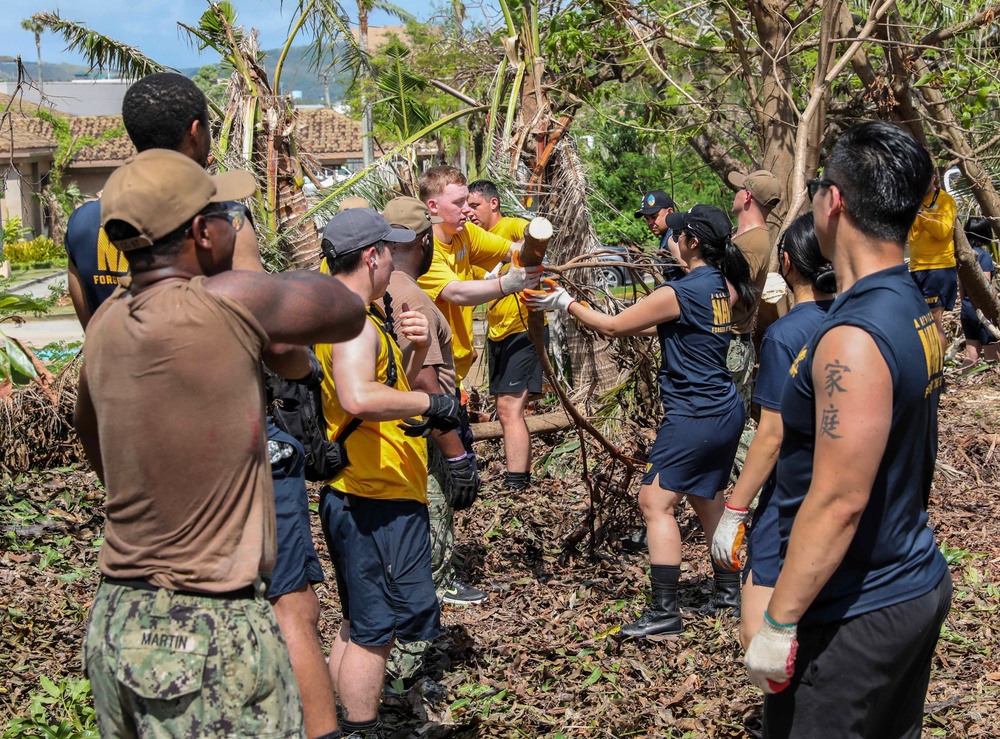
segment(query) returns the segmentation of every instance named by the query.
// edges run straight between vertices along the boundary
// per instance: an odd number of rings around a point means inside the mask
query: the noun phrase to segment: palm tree
[[[372,79],[365,69],[359,68],[358,73],[362,111],[362,145],[363,165],[366,169],[374,162],[374,158]],[[358,44],[361,54],[367,57],[370,53],[368,16],[371,11],[380,10],[407,22],[413,19],[412,15],[396,5],[380,0],[357,0],[358,14]]]
[[[45,27],[38,21],[35,18],[31,17],[20,20],[22,29],[34,34],[37,56],[37,81],[40,99],[43,95],[42,64],[40,39],[41,41],[41,34]]]

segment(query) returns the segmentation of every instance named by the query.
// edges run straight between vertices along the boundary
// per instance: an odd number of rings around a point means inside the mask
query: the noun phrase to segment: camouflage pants
[[[742,470],[746,459],[747,452],[755,434],[756,425],[752,419],[750,409],[753,392],[753,372],[756,360],[754,345],[751,340],[742,340],[734,334],[729,346],[727,357],[727,365],[731,373],[746,412],[746,422],[740,438],[737,453],[730,476],[730,483],[734,484]]]
[[[166,590],[141,590],[103,582],[97,590],[84,643],[83,667],[91,682],[100,733],[106,739],[121,737],[273,737],[305,737],[300,696],[288,653],[270,604],[264,599],[227,600],[177,594]]]
[[[450,478],[441,453],[432,442],[428,450],[429,467],[427,495],[430,524],[432,577],[440,599],[442,586],[451,578],[454,570],[454,513],[445,494],[445,487],[450,484]],[[395,642],[387,664],[386,670],[391,679],[409,679],[415,677],[423,666],[425,654],[431,643],[427,641],[417,641],[404,644]]]

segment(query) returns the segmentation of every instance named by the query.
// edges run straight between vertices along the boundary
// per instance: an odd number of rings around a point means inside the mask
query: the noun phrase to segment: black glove
[[[310,366],[310,372],[305,377],[292,381],[311,389],[315,389],[319,388],[324,378],[324,374],[321,363],[315,353],[307,350]]]
[[[463,510],[470,507],[476,500],[482,484],[478,471],[477,459],[473,453],[467,453],[463,457],[453,460],[445,460],[451,477],[451,487],[450,504],[453,510]]]
[[[405,435],[412,437],[429,435],[431,430],[450,431],[459,427],[461,407],[457,396],[448,394],[429,394],[430,401],[428,410],[423,414],[425,420],[421,421],[411,418],[406,418],[398,426],[403,430]]]

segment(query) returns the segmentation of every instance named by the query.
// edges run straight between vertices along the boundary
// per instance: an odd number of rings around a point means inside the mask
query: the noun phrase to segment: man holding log
[[[503,298],[527,288],[537,287],[542,271],[540,264],[529,268],[521,266],[518,258],[519,244],[491,233],[470,222],[469,192],[464,174],[452,167],[440,166],[425,171],[419,178],[419,194],[432,216],[440,218],[440,222],[433,225],[434,251],[430,268],[419,280],[420,287],[430,295],[447,319],[453,333],[453,347],[457,384],[466,377],[476,356],[473,340],[472,314],[474,306]],[[510,262],[511,266],[501,277],[491,277],[487,274],[502,262]]]

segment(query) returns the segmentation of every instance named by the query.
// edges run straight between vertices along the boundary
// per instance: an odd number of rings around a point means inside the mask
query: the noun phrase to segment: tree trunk
[[[40,34],[36,30],[35,35],[35,39],[37,55],[38,79],[38,86],[40,99],[44,98],[42,71],[42,58],[41,51]]]
[[[969,243],[964,231],[963,224],[956,220],[954,232],[954,243],[958,274],[964,293],[970,297],[974,306],[984,314],[994,325],[998,324],[997,318],[1000,314],[1000,300],[980,267],[977,257]]]

